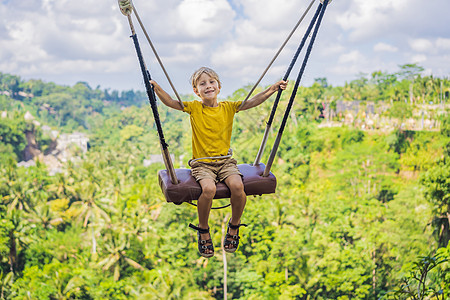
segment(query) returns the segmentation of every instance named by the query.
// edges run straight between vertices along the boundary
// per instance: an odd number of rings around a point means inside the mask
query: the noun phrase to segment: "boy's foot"
[[[243,224],[235,225],[231,224],[231,219],[228,224],[228,227],[226,235],[224,241],[224,243],[223,247],[226,252],[232,253],[236,251],[238,247],[239,243],[240,236],[239,235],[239,227],[243,226],[247,226],[247,224]]]
[[[201,256],[208,258],[213,256],[214,254],[214,248],[209,230],[209,228],[205,229],[189,224],[189,227],[195,230],[197,230],[198,242],[198,250]]]

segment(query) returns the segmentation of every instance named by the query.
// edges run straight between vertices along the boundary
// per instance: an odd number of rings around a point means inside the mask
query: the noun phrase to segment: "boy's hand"
[[[281,80],[271,86],[264,91],[259,93],[247,101],[243,103],[239,109],[239,111],[244,110],[246,110],[255,107],[259,105],[265,101],[273,94],[279,90],[279,89],[284,90],[287,88],[288,81]]]
[[[156,90],[160,90],[161,89],[159,85],[158,85],[156,81],[152,80],[150,80],[151,85],[152,83],[153,88],[155,91],[156,93]]]
[[[163,88],[155,81],[151,80],[149,81],[152,86],[154,91],[158,97],[166,106],[179,110],[183,111],[183,106],[177,101],[171,98],[171,96],[165,92]]]
[[[278,83],[273,84],[271,88],[273,92],[275,92],[279,90],[279,89],[284,90],[287,88],[287,85],[289,81],[288,80],[286,81],[282,80],[280,81],[276,82]]]

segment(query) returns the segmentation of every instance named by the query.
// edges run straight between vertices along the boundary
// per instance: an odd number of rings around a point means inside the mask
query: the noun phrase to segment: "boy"
[[[216,72],[210,68],[202,67],[191,76],[191,83],[195,94],[200,97],[201,101],[195,101],[183,102],[184,110],[179,102],[171,98],[155,81],[151,80],[155,93],[166,106],[189,113],[192,131],[192,148],[194,161],[190,164],[193,176],[199,183],[202,189],[197,205],[199,223],[198,227],[191,224],[189,226],[197,230],[198,238],[198,248],[201,256],[210,257],[214,255],[214,249],[209,231],[208,221],[213,199],[216,192],[216,183],[222,181],[227,185],[231,193],[230,199],[232,211],[232,216],[228,224],[228,228],[223,247],[226,252],[235,252],[239,243],[239,227],[244,225],[240,221],[246,202],[246,196],[241,176],[236,164],[236,160],[232,158],[220,158],[227,155],[230,147],[233,119],[242,101],[224,101],[218,102],[217,97],[221,88],[221,83]],[[286,89],[287,81],[280,81],[246,101],[239,111],[249,109],[261,104],[279,89]]]

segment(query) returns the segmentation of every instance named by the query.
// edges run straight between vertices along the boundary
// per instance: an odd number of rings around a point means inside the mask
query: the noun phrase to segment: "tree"
[[[0,90],[3,91],[9,91],[14,99],[16,97],[18,92],[19,92],[19,88],[21,81],[20,77],[13,75],[0,73]]]
[[[125,263],[127,265],[139,270],[144,271],[146,268],[131,258],[127,256],[127,250],[130,249],[130,233],[122,230],[123,223],[122,226],[114,226],[112,230],[108,230],[104,236],[106,239],[103,244],[105,248],[106,252],[106,256],[98,262],[98,266],[102,267],[102,270],[106,271],[107,270],[113,269],[114,279],[116,281],[120,280],[121,273],[121,269]]]
[[[434,217],[432,223],[435,229],[435,233],[440,247],[446,247],[450,240],[450,228],[449,224],[450,218],[450,170],[449,157],[438,163],[435,167],[429,170],[422,176],[421,181],[422,184],[425,188],[425,197],[433,206]]]
[[[11,272],[7,273],[3,273],[2,269],[1,271],[0,269],[0,299],[7,299],[7,295],[8,297],[10,293],[10,289],[13,282],[14,277],[14,273]]]
[[[25,135],[25,123],[22,116],[18,118],[0,118],[0,146],[5,147],[4,150],[8,150],[8,152],[12,152],[8,148],[12,148],[12,151],[14,153],[14,159],[21,160],[23,156],[23,151],[26,147],[27,143]]]
[[[16,274],[23,265],[25,262],[18,258],[22,257],[21,252],[25,251],[28,245],[32,241],[31,228],[29,223],[24,217],[24,211],[14,210],[8,213],[5,220],[9,223],[8,238],[8,246],[9,250],[8,257],[8,262],[12,273]]]
[[[445,296],[442,286],[444,277],[438,267],[449,260],[444,257],[444,259],[440,253],[434,256],[427,256],[419,258],[416,262],[414,262],[412,270],[410,270],[410,274],[406,276],[402,279],[403,282],[399,288],[387,294],[383,299],[408,299],[419,300],[430,299],[443,300]]]
[[[420,74],[420,73],[424,71],[424,68],[415,63],[413,64],[409,64],[399,65],[399,66],[401,70],[396,74],[400,77],[406,79],[410,81],[414,81]]]

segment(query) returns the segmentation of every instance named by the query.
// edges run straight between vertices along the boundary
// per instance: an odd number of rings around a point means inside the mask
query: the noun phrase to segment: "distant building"
[[[83,153],[86,153],[88,149],[88,145],[89,139],[84,133],[75,132],[70,134],[62,134],[58,137],[56,149],[59,154],[64,161],[68,159],[72,156],[69,152],[70,147],[74,145],[78,147]]]
[[[19,162],[18,166],[28,167],[35,165],[35,159],[37,158],[43,162],[48,168],[51,175],[61,171],[62,166],[64,162],[75,159],[74,155],[77,154],[72,150],[79,149],[82,153],[86,153],[88,150],[89,139],[85,133],[76,132],[69,134],[61,134],[56,130],[52,130],[52,128],[44,124],[41,128],[43,132],[44,132],[51,137],[53,141],[50,147],[50,152],[48,155],[44,155],[39,148],[36,142],[35,131],[26,131],[27,144],[25,151],[25,161]],[[36,126],[40,126],[39,122],[36,121],[30,112],[26,112],[24,118],[28,121],[32,121]],[[2,111],[2,116],[4,115]]]

